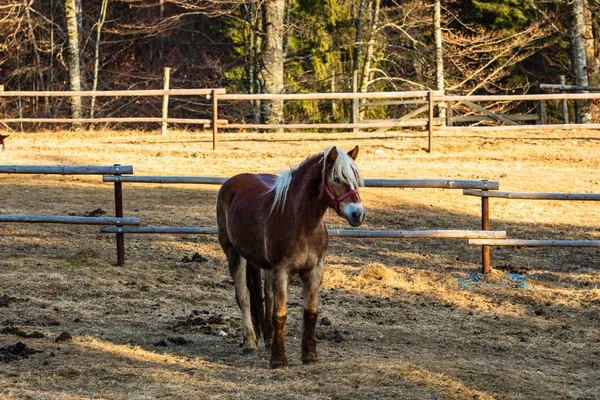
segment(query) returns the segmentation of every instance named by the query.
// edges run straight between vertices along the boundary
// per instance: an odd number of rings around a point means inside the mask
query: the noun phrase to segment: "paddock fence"
[[[499,192],[499,182],[484,180],[412,179],[365,179],[365,187],[378,188],[462,189],[465,196],[481,197],[481,229],[403,230],[328,229],[330,237],[389,239],[467,239],[469,244],[482,247],[481,273],[491,272],[490,246],[500,246],[537,247],[541,246],[560,247],[600,247],[600,240],[532,240],[507,238],[506,231],[491,230],[489,206],[489,198],[520,200],[600,201],[600,194],[513,192]],[[228,178],[216,177],[184,176],[133,176],[133,166],[114,165],[106,167],[88,166],[28,166],[0,165],[0,174],[26,174],[101,175],[103,183],[113,183],[115,217],[92,217],[53,215],[12,215],[0,214],[0,223],[27,223],[32,224],[45,223],[68,224],[101,225],[100,233],[115,234],[116,241],[117,265],[125,266],[125,234],[162,234],[177,235],[184,234],[217,235],[217,227],[175,226],[142,226],[139,218],[124,218],[123,184],[184,184],[221,185]]]
[[[133,167],[116,165],[109,167],[67,166],[47,167],[29,166],[0,166],[0,173],[17,174],[103,175],[102,182],[114,184],[114,199],[115,217],[89,217],[26,215],[0,215],[0,223],[49,223],[103,225],[100,229],[101,233],[116,234],[117,265],[125,266],[125,234],[192,234],[213,235],[217,234],[217,227],[161,226],[141,226],[139,218],[124,218],[123,183],[158,184],[187,184],[220,185],[228,178],[188,176],[133,176]],[[359,238],[416,239],[428,238],[445,239],[506,239],[506,231],[493,231],[485,228],[472,230],[456,229],[434,230],[392,230],[328,229],[330,237]],[[499,183],[495,181],[479,180],[417,179],[365,179],[365,186],[376,188],[406,188],[476,190],[499,190]]]
[[[129,225],[139,226],[141,222],[139,218],[125,218],[123,215],[122,202],[122,184],[116,181],[114,185],[115,199],[115,217],[87,217],[64,215],[12,215],[0,214],[0,223],[30,223],[34,224],[47,223],[89,225],[114,225],[118,227]],[[0,174],[17,174],[21,175],[25,174],[48,175],[104,175],[120,176],[123,174],[133,174],[133,167],[116,164],[112,166],[32,166],[0,165]],[[124,234],[116,234],[117,248],[124,247]],[[119,259],[118,263],[123,264],[124,260]]]
[[[511,200],[541,200],[564,201],[600,201],[600,194],[559,193],[519,192],[492,192],[480,190],[475,190],[465,189],[463,195],[481,197],[482,201],[482,220],[489,220],[489,198],[495,198]],[[600,240],[559,240],[521,239],[493,238],[477,238],[473,239],[469,239],[468,243],[474,245],[479,245],[489,249],[489,246],[503,246],[536,247],[548,246],[555,247],[600,247]]]
[[[327,231],[331,237],[374,238],[384,238],[391,239],[396,238],[411,239],[428,238],[451,239],[501,239],[506,238],[506,231],[491,231],[489,227],[478,230],[370,230],[355,229],[347,230],[331,229]],[[382,188],[417,188],[428,189],[499,190],[499,183],[495,181],[479,180],[413,179],[364,179],[365,187]],[[174,184],[190,184],[221,185],[228,178],[187,176],[117,176],[111,175],[103,177],[103,182],[112,183]],[[141,226],[139,227],[101,227],[101,233],[134,234],[218,234],[217,229],[209,227]],[[118,260],[124,260],[124,248],[117,248],[118,254]],[[482,265],[489,265],[491,261],[485,259],[486,255],[484,252]]]
[[[67,123],[71,124],[118,123],[140,123],[161,124],[163,136],[167,134],[169,124],[182,124],[199,125],[212,130],[212,148],[217,149],[219,130],[320,130],[324,129],[351,130],[419,128],[427,130],[427,152],[433,151],[433,140],[435,132],[463,132],[487,130],[504,131],[531,129],[539,130],[586,129],[600,129],[600,124],[549,124],[545,109],[548,102],[559,102],[564,105],[567,100],[583,100],[600,99],[600,93],[559,93],[516,95],[473,95],[467,96],[449,95],[439,91],[374,92],[366,93],[302,93],[280,94],[228,94],[224,88],[192,89],[170,89],[165,79],[165,90],[125,90],[103,91],[0,91],[0,101],[8,97],[116,97],[163,97],[162,116],[150,117],[57,118],[16,118],[0,117],[0,126],[15,123]],[[219,109],[227,102],[256,102],[274,100],[286,102],[311,100],[352,101],[354,110],[360,107],[379,107],[399,105],[412,107],[401,117],[382,120],[360,120],[358,110],[354,113],[351,121],[334,123],[250,123],[230,121],[219,117]],[[211,118],[169,118],[169,96],[203,96],[212,101]],[[500,104],[518,102],[529,104],[538,111],[532,114],[505,115],[490,111],[484,104]],[[446,113],[445,119],[434,114],[437,107],[445,107]],[[455,114],[459,105],[470,110],[466,115]],[[469,122],[469,126],[459,125]]]

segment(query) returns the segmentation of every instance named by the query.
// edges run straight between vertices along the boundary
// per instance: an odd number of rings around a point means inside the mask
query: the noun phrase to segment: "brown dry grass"
[[[333,324],[318,326],[321,364],[304,368],[299,361],[300,318],[299,289],[292,284],[288,336],[290,368],[269,371],[267,355],[263,350],[256,361],[239,355],[240,330],[238,313],[225,262],[214,237],[127,235],[127,268],[114,267],[114,237],[99,234],[96,227],[3,225],[0,234],[0,294],[19,299],[0,309],[0,328],[10,325],[44,333],[47,337],[33,340],[0,333],[0,347],[20,340],[43,352],[24,360],[0,365],[0,397],[46,399],[128,398],[369,399],[487,399],[599,398],[600,304],[598,249],[492,249],[492,262],[497,269],[479,285],[462,287],[456,279],[477,271],[481,251],[460,240],[332,240],[320,301],[320,313]],[[434,154],[425,154],[423,133],[311,134],[222,134],[218,151],[211,151],[209,135],[177,131],[166,137],[146,133],[105,131],[93,133],[49,132],[11,135],[0,163],[29,165],[132,164],[137,174],[229,176],[239,172],[266,172],[284,169],[334,143],[346,148],[360,143],[359,165],[366,177],[475,179],[501,180],[501,190],[599,193],[600,132],[448,134],[436,138]],[[421,229],[476,229],[479,225],[479,199],[461,196],[460,191],[428,190],[364,189],[363,199],[369,214],[366,228]],[[112,187],[96,177],[22,176],[0,176],[0,213],[82,214],[100,207],[112,212]],[[597,203],[501,200],[491,199],[492,226],[516,238],[599,238]],[[215,225],[215,186],[169,186],[125,184],[126,216],[141,217],[145,225]],[[529,270],[528,289],[517,289],[503,283],[500,267]],[[192,341],[187,345],[153,346],[160,340],[180,336]],[[182,325],[190,315],[203,318],[213,317],[208,327]],[[181,263],[182,258],[198,252],[208,260],[201,264]],[[73,341],[54,343],[54,339],[63,331],[71,332]],[[345,227],[343,221],[328,215],[330,227]]]

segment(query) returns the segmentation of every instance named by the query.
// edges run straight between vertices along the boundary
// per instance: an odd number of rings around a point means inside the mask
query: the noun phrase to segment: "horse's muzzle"
[[[344,213],[346,218],[351,226],[360,226],[364,221],[366,217],[366,211],[363,206],[359,203],[351,203],[345,206]]]

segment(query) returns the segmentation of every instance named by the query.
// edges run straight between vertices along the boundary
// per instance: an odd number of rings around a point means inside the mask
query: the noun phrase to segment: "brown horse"
[[[318,290],[322,280],[325,256],[329,240],[323,218],[327,209],[331,208],[353,226],[358,226],[364,221],[366,214],[359,197],[358,188],[363,181],[354,161],[358,153],[358,146],[346,153],[333,147],[313,156],[279,176],[268,174],[242,174],[232,177],[224,183],[218,194],[217,213],[219,242],[228,259],[230,272],[235,284],[237,302],[240,307],[243,333],[243,350],[245,354],[256,356],[258,346],[257,339],[262,330],[266,348],[272,347],[270,365],[274,368],[287,365],[284,337],[284,329],[287,315],[286,300],[289,277],[297,272],[303,283],[304,317],[302,343],[302,360],[305,365],[317,362],[315,328],[317,317]],[[265,303],[264,310],[261,294],[261,269],[265,270]]]

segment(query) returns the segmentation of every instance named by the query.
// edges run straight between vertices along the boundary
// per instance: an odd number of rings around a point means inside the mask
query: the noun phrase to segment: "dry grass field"
[[[101,234],[96,226],[1,224],[0,233],[0,398],[17,399],[502,399],[600,399],[600,253],[599,249],[523,248],[492,248],[492,273],[475,282],[466,279],[479,270],[481,249],[462,240],[423,240],[332,239],[320,299],[320,314],[317,329],[320,364],[305,368],[300,361],[301,305],[299,285],[292,281],[287,331],[289,368],[269,370],[267,352],[261,349],[257,360],[242,357],[240,321],[227,265],[215,237],[187,235],[126,235],[126,268],[115,267],[114,235]],[[221,134],[218,150],[212,151],[208,133],[172,132],[166,138],[155,133],[105,131],[82,133],[61,132],[13,133],[0,157],[0,164],[43,165],[133,165],[137,175],[191,175],[227,177],[239,172],[278,172],[329,146],[362,146],[357,162],[365,177],[472,179],[498,180],[503,191],[600,193],[600,131],[469,133],[439,134],[435,139],[435,153],[425,153],[426,137],[420,132],[341,134],[337,133]],[[480,199],[464,196],[461,190],[363,189],[362,196],[369,215],[363,229],[478,229],[480,225]],[[0,214],[32,214],[83,215],[99,208],[113,215],[113,188],[96,176],[1,175],[0,180]],[[596,203],[490,199],[492,229],[506,230],[510,238],[543,239],[600,239],[600,205]],[[140,217],[143,225],[216,226],[215,203],[218,186],[124,184],[125,216]],[[347,228],[343,221],[331,213],[326,217],[330,228]],[[509,273],[519,274],[527,286],[516,285]],[[201,262],[183,262],[198,252]],[[13,347],[20,341],[28,347]]]

